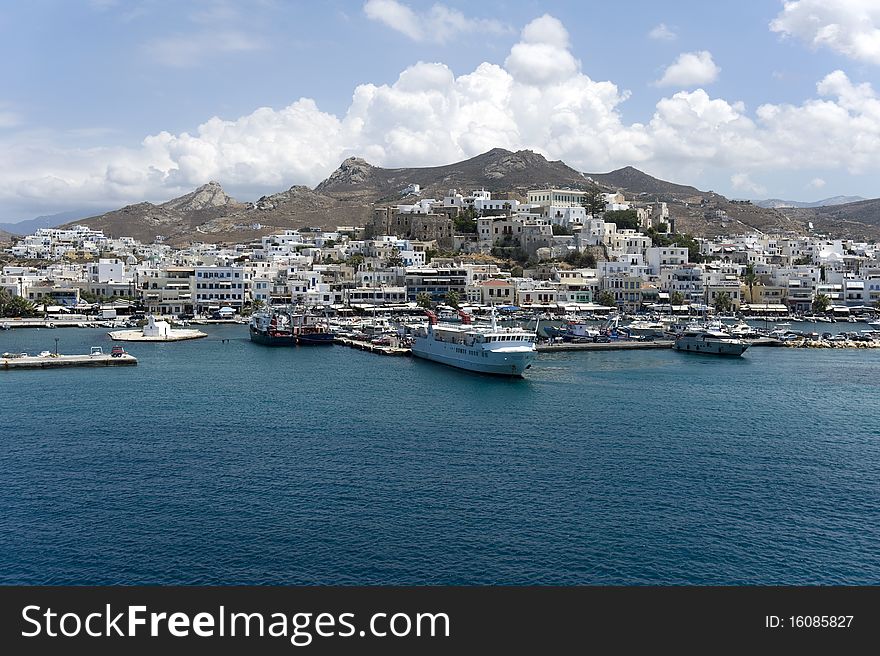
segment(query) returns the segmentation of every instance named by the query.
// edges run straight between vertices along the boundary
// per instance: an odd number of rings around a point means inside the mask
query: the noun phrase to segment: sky
[[[530,149],[582,171],[599,173],[630,165],[657,177],[738,198],[812,200],[838,195],[880,196],[880,0],[551,1],[279,0],[0,0],[0,220],[11,221],[76,209],[106,210],[145,200],[161,203],[214,179],[239,200],[247,201],[300,184],[315,186],[350,155],[384,167],[430,166],[455,162],[495,148]]]

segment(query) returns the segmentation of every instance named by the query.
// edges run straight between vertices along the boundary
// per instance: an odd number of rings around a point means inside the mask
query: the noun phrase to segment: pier
[[[411,355],[411,349],[407,348],[373,344],[369,342],[347,338],[338,337],[333,341],[337,344],[382,355],[397,356],[407,356]]]
[[[657,349],[666,349],[671,348],[673,344],[673,340],[657,340],[653,341],[617,341],[593,343],[595,342],[573,343],[547,344],[537,344],[537,352],[558,352],[581,351],[607,351],[630,350]]]
[[[137,364],[137,358],[126,353],[118,356],[113,356],[109,354],[89,355],[58,355],[20,356],[9,357],[5,354],[0,357],[0,369],[35,369],[69,367],[87,367],[132,366]]]

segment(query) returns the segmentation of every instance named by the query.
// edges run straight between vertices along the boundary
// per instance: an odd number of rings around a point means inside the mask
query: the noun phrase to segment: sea
[[[245,325],[204,326],[209,338],[179,343],[129,343],[126,349],[140,360],[136,367],[0,371],[0,584],[273,584],[730,585],[877,584],[880,575],[880,350],[752,348],[741,358],[727,359],[661,350],[540,354],[523,379],[498,379],[408,357],[384,357],[339,346],[269,348],[250,343]],[[56,350],[74,354],[113,345],[102,329],[72,329],[0,331],[0,352]]]

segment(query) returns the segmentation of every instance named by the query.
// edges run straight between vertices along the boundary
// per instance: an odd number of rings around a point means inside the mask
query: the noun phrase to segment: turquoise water
[[[751,348],[742,359],[718,359],[668,351],[541,354],[522,381],[474,375],[420,360],[382,357],[341,347],[270,349],[249,343],[244,326],[208,327],[209,339],[172,344],[129,344],[141,364],[132,368],[0,372],[3,415],[0,449],[0,583],[53,584],[644,584],[740,584],[877,583],[880,578],[880,351]],[[72,353],[112,344],[99,329],[55,329],[0,332],[0,351],[55,350]]]

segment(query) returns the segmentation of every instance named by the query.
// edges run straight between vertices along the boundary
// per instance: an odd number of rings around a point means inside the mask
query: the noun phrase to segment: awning
[[[783,304],[742,304],[741,309],[745,311],[788,312],[789,310],[787,306]]]

